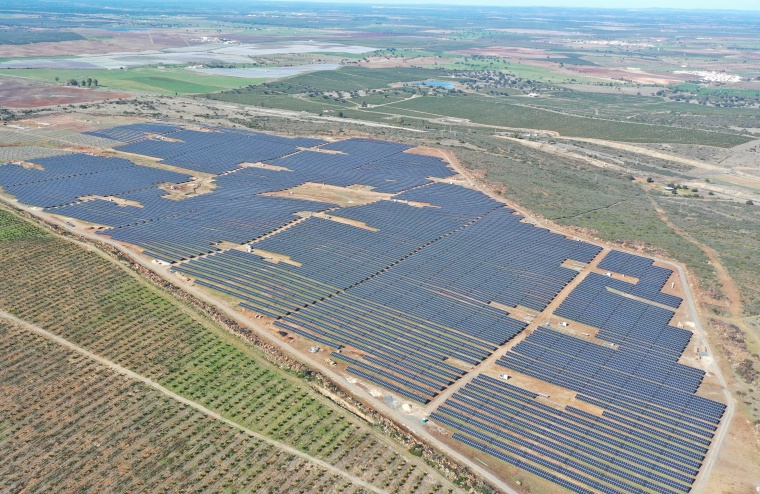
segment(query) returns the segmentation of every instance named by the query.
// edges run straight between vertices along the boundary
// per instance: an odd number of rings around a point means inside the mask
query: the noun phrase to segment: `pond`
[[[418,85],[433,86],[440,87],[448,89],[454,88],[454,82],[448,82],[432,80],[430,81],[420,81],[412,83]]]

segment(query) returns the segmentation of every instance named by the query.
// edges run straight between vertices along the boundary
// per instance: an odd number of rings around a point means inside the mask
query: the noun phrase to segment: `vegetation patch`
[[[43,237],[45,233],[17,216],[7,211],[0,209],[0,242],[8,242],[17,239]]]

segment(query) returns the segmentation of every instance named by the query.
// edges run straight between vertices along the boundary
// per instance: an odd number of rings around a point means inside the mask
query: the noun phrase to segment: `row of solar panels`
[[[613,251],[612,261],[599,263],[600,268],[637,277],[637,283],[628,283],[591,273],[566,299],[554,314],[602,328],[596,337],[620,344],[618,348],[600,345],[549,329],[539,328],[497,361],[506,368],[579,393],[577,399],[603,409],[601,417],[572,406],[561,409],[538,402],[537,396],[493,378],[479,376],[445,402],[431,417],[456,431],[455,439],[498,458],[549,479],[575,492],[587,492],[587,487],[600,492],[688,492],[700,467],[725,408],[723,404],[696,396],[705,372],[676,363],[692,333],[669,325],[673,312],[611,292],[609,288],[661,303],[661,290],[671,271],[654,267],[650,260]],[[637,289],[638,284],[647,285],[645,290]]]
[[[9,164],[0,165],[0,184],[6,193],[13,194],[22,203],[48,208],[60,206],[78,201],[79,197],[91,195],[109,196],[131,191],[153,188],[156,184],[165,182],[180,183],[189,181],[190,176],[175,172],[137,165],[120,158],[106,158],[81,154],[68,155],[36,159],[35,163],[38,167],[25,168],[19,165]]]
[[[516,449],[524,454],[529,451],[536,457],[555,461],[585,475],[587,479],[593,479],[613,485],[622,481],[623,492],[635,492],[638,488],[645,492],[688,492],[706,451],[705,447],[685,442],[676,434],[667,435],[641,424],[633,427],[608,418],[596,416],[573,407],[561,410],[538,401],[536,395],[491,377],[480,375],[451,397],[431,418],[453,428],[459,434],[459,438],[468,437],[489,445],[493,452],[514,453]],[[583,483],[596,489],[601,487],[587,481]],[[653,433],[658,433],[665,438],[653,437]]]
[[[675,359],[680,356],[688,343],[691,336],[689,331],[668,325],[674,314],[673,311],[668,310],[609,291],[608,287],[615,288],[621,286],[619,281],[594,273],[589,273],[586,277],[561,304],[554,313],[558,316],[602,329],[598,337],[615,343],[635,345],[647,350],[651,349]],[[646,331],[646,337],[637,337],[637,331]]]

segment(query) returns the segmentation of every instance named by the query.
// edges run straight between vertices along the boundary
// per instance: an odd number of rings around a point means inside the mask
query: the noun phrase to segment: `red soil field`
[[[36,85],[14,79],[0,77],[0,107],[13,108],[31,108],[62,104],[73,104],[119,98],[129,98],[131,94],[106,91],[68,87]]]

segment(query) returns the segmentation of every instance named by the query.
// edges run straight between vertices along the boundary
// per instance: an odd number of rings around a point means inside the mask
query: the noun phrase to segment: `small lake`
[[[454,88],[454,83],[452,82],[437,81],[433,80],[434,81],[420,81],[412,83],[418,85],[431,86],[440,87],[448,89]]]
[[[227,76],[254,79],[278,79],[298,75],[303,73],[327,70],[335,70],[341,66],[338,64],[308,64],[289,67],[263,67],[241,68],[208,68],[190,69],[194,71],[207,74]]]

